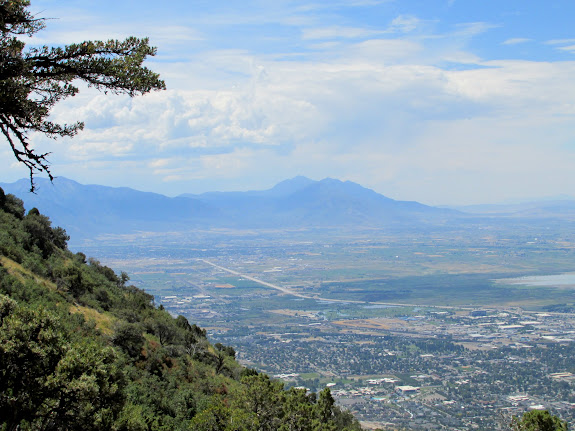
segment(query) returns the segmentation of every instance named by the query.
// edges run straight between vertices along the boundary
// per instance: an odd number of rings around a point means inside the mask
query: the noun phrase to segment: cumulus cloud
[[[540,163],[559,166],[554,179],[569,175],[563,145],[574,133],[572,119],[575,114],[575,86],[569,85],[575,75],[575,63],[556,64],[521,61],[494,61],[477,63],[478,68],[467,70],[446,70],[438,66],[403,63],[401,57],[422,47],[406,41],[370,40],[339,51],[327,62],[261,60],[261,64],[251,68],[251,76],[231,88],[216,90],[171,90],[134,99],[98,95],[88,100],[68,101],[55,111],[56,119],[74,117],[86,120],[87,129],[72,141],[47,142],[39,138],[37,142],[52,149],[65,169],[81,170],[73,166],[95,166],[111,172],[129,163],[130,169],[147,173],[148,189],[158,187],[152,180],[171,184],[179,192],[190,191],[191,184],[216,178],[229,188],[258,188],[257,179],[267,175],[277,181],[299,173],[313,177],[332,176],[356,181],[398,198],[409,198],[440,204],[429,191],[419,194],[416,181],[427,181],[455,201],[464,202],[473,184],[488,173],[487,182],[513,184],[512,177],[527,178]],[[449,175],[461,176],[459,189],[444,190],[450,182]],[[554,136],[546,136],[549,130],[554,130]],[[540,144],[546,140],[554,146]]]
[[[169,90],[131,99],[120,96],[106,96],[87,90],[57,106],[52,117],[58,122],[86,121],[86,129],[73,139],[53,141],[35,135],[32,142],[41,151],[53,151],[54,172],[86,182],[126,185],[141,189],[174,194],[211,190],[258,189],[298,174],[318,179],[329,176],[358,182],[392,197],[436,204],[454,202],[465,203],[495,201],[524,190],[542,194],[567,192],[575,177],[572,173],[575,105],[575,62],[489,61],[468,49],[468,41],[496,27],[487,21],[449,25],[442,34],[429,30],[434,24],[407,13],[388,15],[380,27],[360,26],[336,20],[321,22],[313,15],[300,15],[300,11],[342,7],[344,3],[283,2],[267,21],[290,23],[286,38],[297,37],[288,50],[206,46],[179,54],[175,48],[149,64],[167,80]],[[171,29],[185,43],[194,44],[208,41],[206,29],[174,23]],[[574,41],[556,40],[547,42],[556,49],[571,50]],[[170,43],[169,31],[150,30],[161,43]],[[527,42],[528,38],[507,38],[503,44],[512,45]],[[232,15],[220,17],[219,25],[232,22]],[[287,3],[292,13],[280,13]],[[0,158],[11,160],[6,150]]]

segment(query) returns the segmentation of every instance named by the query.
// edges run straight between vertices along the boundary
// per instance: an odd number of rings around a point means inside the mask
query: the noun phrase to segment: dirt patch
[[[318,315],[314,312],[304,311],[300,310],[282,309],[279,309],[275,310],[267,310],[271,313],[283,315],[293,317],[297,317],[316,318],[317,316]]]
[[[406,327],[406,322],[402,320],[398,319],[380,318],[374,318],[372,319],[342,320],[331,322],[334,324],[354,328],[358,328],[379,329],[388,330],[400,327]]]

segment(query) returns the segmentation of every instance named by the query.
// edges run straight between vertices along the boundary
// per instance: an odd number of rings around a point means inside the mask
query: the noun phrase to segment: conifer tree
[[[29,133],[38,132],[52,138],[74,136],[85,125],[79,121],[73,124],[58,124],[48,120],[51,109],[57,102],[75,95],[79,90],[75,83],[79,80],[99,90],[117,94],[122,93],[133,96],[165,88],[165,84],[158,75],[142,65],[146,57],[155,55],[156,49],[150,46],[147,38],[140,39],[131,37],[124,40],[88,41],[61,47],[42,46],[25,49],[24,36],[32,36],[45,27],[45,19],[33,16],[29,11],[30,2],[26,0],[0,0],[0,130],[10,146],[16,159],[29,169],[31,190],[34,191],[34,174],[43,172],[53,179],[47,153],[37,152],[30,144]]]

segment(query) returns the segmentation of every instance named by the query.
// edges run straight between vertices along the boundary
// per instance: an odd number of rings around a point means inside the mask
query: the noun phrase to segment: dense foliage
[[[81,253],[74,254],[67,249],[68,237],[63,229],[51,226],[51,222],[36,209],[25,212],[22,201],[0,189],[0,388],[0,430],[96,430],[107,429],[127,431],[158,430],[359,430],[359,425],[353,417],[336,406],[328,388],[317,395],[301,389],[284,390],[282,383],[236,363],[234,348],[208,342],[205,331],[180,316],[174,318],[161,307],[156,309],[151,295],[129,284],[127,274],[120,274]]]
[[[552,415],[546,410],[534,410],[526,413],[520,418],[514,418],[511,424],[511,431],[567,431],[568,427],[566,422],[557,417]]]

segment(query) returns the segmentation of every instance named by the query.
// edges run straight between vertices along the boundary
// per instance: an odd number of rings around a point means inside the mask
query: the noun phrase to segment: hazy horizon
[[[84,183],[71,178],[61,176],[55,178],[56,183],[59,178],[76,182],[82,185],[91,186],[99,186],[116,188],[127,187],[136,191],[157,193],[169,197],[177,197],[187,194],[200,196],[205,193],[240,192],[264,191],[271,189],[280,183],[292,180],[298,177],[303,177],[317,182],[328,179],[343,181],[338,178],[327,177],[316,179],[303,176],[298,176],[291,178],[287,178],[268,187],[253,188],[249,188],[242,190],[237,189],[225,190],[206,190],[198,193],[186,192],[175,194],[156,192],[141,188],[123,185],[117,186],[113,186],[97,183]],[[438,207],[447,207],[458,208],[489,205],[508,205],[523,204],[533,202],[568,200],[575,200],[575,196],[564,194],[551,196],[516,197],[517,198],[500,201],[482,202],[466,205],[452,204],[448,203],[432,205]],[[36,194],[41,194],[46,185],[47,178],[40,177],[40,181],[36,183],[37,187]],[[410,199],[404,199],[400,196],[391,196],[384,193],[376,192],[386,197],[399,201],[407,201]],[[13,182],[0,181],[0,183],[11,184],[21,181],[25,181],[27,187],[29,183],[29,178],[21,178]],[[361,184],[356,183],[365,188],[373,190]]]

